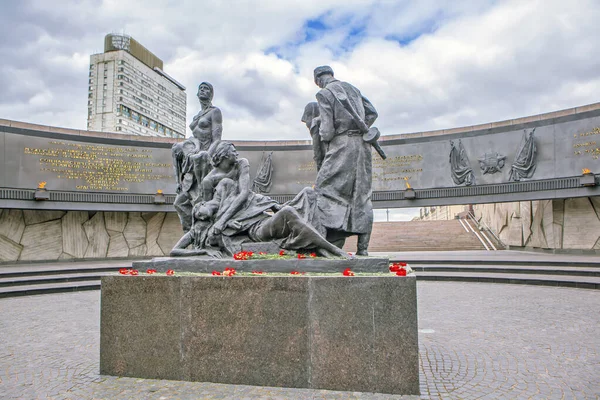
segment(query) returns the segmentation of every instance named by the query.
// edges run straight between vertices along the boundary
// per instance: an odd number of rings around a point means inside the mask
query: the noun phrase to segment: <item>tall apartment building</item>
[[[105,38],[104,53],[90,55],[88,110],[88,130],[148,136],[184,138],[186,131],[186,98],[185,87],[163,71],[163,62],[152,53],[132,38],[126,35],[107,34]]]

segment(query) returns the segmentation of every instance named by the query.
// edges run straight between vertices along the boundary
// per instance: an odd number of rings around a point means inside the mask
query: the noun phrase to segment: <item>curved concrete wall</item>
[[[381,160],[374,151],[373,187],[375,207],[400,207],[445,204],[475,203],[593,196],[598,194],[597,187],[582,187],[580,179],[582,168],[587,168],[594,172],[600,171],[600,147],[597,142],[600,134],[600,102],[592,105],[507,121],[429,132],[383,136],[380,143],[388,155],[387,160]],[[170,152],[173,140],[74,130],[0,120],[0,208],[129,211],[169,211],[175,189]],[[305,187],[314,184],[316,173],[310,141],[234,141],[241,156],[249,159],[253,178],[263,161],[272,151],[272,184],[268,194],[283,202]],[[524,140],[533,129],[536,152],[534,175],[519,182],[510,180],[510,171]],[[452,141],[463,148],[463,156],[472,172],[473,184],[455,183],[449,159]],[[39,181],[46,181],[51,201],[33,202],[33,193]],[[154,195],[159,188],[167,194],[167,205],[154,205]],[[416,200],[404,199],[406,178],[416,192]]]

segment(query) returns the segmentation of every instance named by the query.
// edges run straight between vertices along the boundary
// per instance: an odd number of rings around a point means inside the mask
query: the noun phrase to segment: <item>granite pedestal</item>
[[[290,272],[294,270],[304,272],[341,272],[348,267],[355,272],[388,272],[389,264],[389,258],[364,257],[356,257],[346,260],[335,260],[323,258],[312,258],[308,257],[304,259],[293,258],[285,259],[265,259],[233,260],[232,258],[220,259],[205,257],[156,257],[150,260],[132,261],[132,267],[142,272],[148,269],[155,269],[159,272],[165,272],[170,269],[180,272],[188,272],[209,273],[215,270],[222,271],[227,267],[232,267],[239,271],[250,272],[254,270],[261,270],[265,272]]]
[[[309,388],[397,394],[419,394],[416,286],[416,276],[399,277],[393,276],[230,276],[135,276],[108,276],[102,278],[100,374],[135,377],[297,388]]]

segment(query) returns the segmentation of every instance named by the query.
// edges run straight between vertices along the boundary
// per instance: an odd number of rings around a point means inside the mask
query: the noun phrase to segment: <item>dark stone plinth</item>
[[[100,366],[102,374],[147,378],[185,380],[221,383],[403,394],[419,394],[416,287],[416,276],[401,277],[391,276],[286,276],[282,277],[256,276],[219,277],[205,276],[111,276],[102,278],[101,345]]]
[[[100,374],[131,376],[159,379],[181,379],[183,370],[180,358],[180,341],[177,336],[182,329],[180,296],[181,292],[181,279],[154,279],[150,277],[140,276],[128,281],[119,276],[102,277],[100,343],[101,350],[100,365]]]
[[[170,269],[180,272],[210,272],[214,270],[222,271],[227,267],[232,267],[239,271],[250,272],[254,270],[261,270],[265,272],[289,272],[294,270],[304,272],[341,272],[348,267],[355,272],[388,272],[389,264],[389,259],[385,258],[365,257],[356,257],[348,260],[317,258],[313,259],[309,257],[302,259],[252,259],[243,261],[230,258],[224,259],[219,259],[199,257],[158,257],[151,260],[136,261],[132,262],[132,267],[141,271],[145,271],[150,268],[155,269],[159,272],[164,272]]]

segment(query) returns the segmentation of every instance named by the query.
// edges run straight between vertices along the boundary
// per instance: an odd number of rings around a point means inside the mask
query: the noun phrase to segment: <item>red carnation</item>
[[[343,272],[343,275],[346,276],[355,276],[354,272],[352,272],[350,268],[346,268]]]
[[[221,273],[215,270],[213,270],[212,273],[213,276],[220,276],[221,274]]]
[[[121,268],[120,270],[119,268],[119,273],[123,275],[127,275],[129,274],[129,270],[126,268]]]
[[[129,275],[137,275],[139,274],[138,270],[132,269],[131,269],[129,273],[131,274]]]
[[[396,272],[396,275],[399,276],[406,276],[407,274],[406,270],[402,268]]]
[[[175,271],[171,269],[170,269],[166,271],[166,275],[169,276],[171,276],[175,274]]]
[[[313,252],[314,253],[310,253],[310,257],[315,258],[317,257],[317,254]]]
[[[149,274],[153,274],[157,272],[157,270],[155,269],[147,269],[146,273]]]
[[[300,259],[305,259],[306,257],[306,255],[299,253],[298,255],[297,253],[297,258]]]

